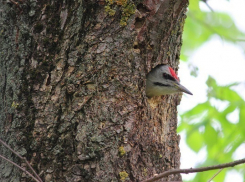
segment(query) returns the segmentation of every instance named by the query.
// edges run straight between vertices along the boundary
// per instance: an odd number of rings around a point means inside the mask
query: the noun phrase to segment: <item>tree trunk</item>
[[[21,1],[16,1],[0,1],[0,47],[1,51],[0,70],[0,90],[2,97],[0,104],[0,117],[1,138],[22,155],[26,157],[44,181],[104,181],[139,181],[151,177],[155,174],[171,169],[178,168],[180,164],[179,137],[176,133],[177,121],[177,112],[176,108],[182,96],[178,94],[148,99],[145,93],[145,82],[146,74],[155,66],[162,63],[168,63],[177,70],[180,52],[182,34],[188,0],[175,0],[153,1],[148,0],[135,2],[124,0],[95,1],[91,0],[63,1],[56,0],[44,1],[37,1],[33,0]],[[29,181],[28,177],[10,164],[0,160],[0,181]],[[0,154],[20,163],[9,151],[1,146]],[[161,181],[168,181],[181,180],[181,175],[172,175]]]

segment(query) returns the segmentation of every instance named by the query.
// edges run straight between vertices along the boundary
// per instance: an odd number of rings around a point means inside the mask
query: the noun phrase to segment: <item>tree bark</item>
[[[140,181],[169,169],[178,169],[180,164],[179,137],[176,133],[177,121],[177,107],[182,96],[178,94],[147,99],[145,92],[145,76],[155,66],[162,63],[168,63],[177,71],[181,45],[181,39],[188,0],[173,0],[155,1],[147,0],[134,2],[130,1],[95,1],[91,0],[63,1],[54,0],[46,1],[15,1],[18,3],[0,1],[0,27],[1,55],[0,90],[2,97],[0,104],[0,117],[1,138],[21,154],[27,158],[44,181]],[[10,164],[1,160],[0,181],[28,181],[27,177]],[[1,153],[16,162],[20,162],[7,150],[1,146]],[[161,181],[168,181],[181,180],[181,176],[177,174],[166,177]]]

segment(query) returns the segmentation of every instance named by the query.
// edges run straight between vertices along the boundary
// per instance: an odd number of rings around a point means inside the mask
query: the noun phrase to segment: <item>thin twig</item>
[[[16,155],[20,158],[22,159],[22,156],[21,156],[17,153],[8,145],[3,141],[0,139],[0,143],[1,143],[7,148],[10,150]]]
[[[215,178],[223,169],[224,168],[220,169],[209,181],[208,179],[208,182],[212,182],[210,181]]]
[[[207,2],[207,0],[202,0],[211,11],[214,12],[214,11],[211,7]]]
[[[233,167],[237,165],[245,163],[245,158],[243,159],[234,161],[229,163],[221,164],[213,166],[204,167],[198,168],[182,169],[174,169],[166,171],[155,176],[150,178],[143,181],[141,182],[152,182],[162,178],[168,176],[172,174],[174,174],[187,173],[185,174],[191,173],[202,172],[216,169],[220,169],[229,167]]]
[[[30,164],[26,159],[24,156],[23,159],[28,166],[30,170],[31,168],[31,170],[39,180],[41,182],[43,182],[39,175],[37,174]]]
[[[27,174],[33,179],[38,182],[41,182],[36,178],[29,172],[20,166],[8,159],[1,155],[0,154],[0,158],[1,158],[7,161],[15,166],[26,173]]]
[[[22,160],[27,164],[29,168],[34,174],[39,181],[40,182],[44,182],[42,180],[32,167],[26,159],[27,158],[23,157],[16,152],[8,145],[3,141],[0,139],[0,143],[1,143],[7,148],[10,150]]]

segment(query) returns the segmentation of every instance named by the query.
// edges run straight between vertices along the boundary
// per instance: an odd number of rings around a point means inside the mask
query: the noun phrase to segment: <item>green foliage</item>
[[[184,28],[183,40],[183,44],[180,57],[182,61],[187,61],[189,55],[193,53],[193,51],[207,41],[214,35],[218,35],[224,40],[235,43],[239,40],[245,40],[244,34],[235,25],[233,20],[230,16],[225,13],[219,12],[204,12],[200,10],[199,5],[199,0],[190,0],[189,10],[187,14],[187,17]]]
[[[244,130],[245,126],[245,102],[239,94],[231,88],[239,83],[230,84],[232,85],[221,86],[216,83],[215,79],[209,77],[206,83],[208,87],[207,96],[207,101],[199,104],[190,110],[181,115],[181,121],[177,131],[181,132],[182,131],[186,133],[186,143],[193,151],[197,152],[203,149],[207,151],[207,160],[195,167],[209,166],[234,161],[234,153],[241,145],[245,143],[245,134]],[[189,0],[190,3],[184,28],[182,52],[180,57],[182,61],[187,61],[189,56],[199,47],[216,35],[220,36],[223,41],[238,44],[238,41],[245,40],[245,34],[238,29],[235,24],[233,19],[227,14],[222,12],[205,12],[200,10],[199,4],[200,0]],[[206,172],[198,173],[192,181],[207,181],[212,178],[217,171]],[[230,169],[225,169],[215,177],[212,181],[217,182],[224,181],[225,176]],[[245,169],[244,165],[240,165],[233,168],[237,171],[245,178]],[[238,122],[231,121],[229,115],[234,112],[238,113]],[[203,69],[193,67],[191,74],[195,76],[198,74],[198,69]],[[217,102],[219,106],[222,105],[222,109],[217,106]]]
[[[179,126],[178,131],[185,131],[187,135],[187,143],[190,148],[196,152],[205,147],[207,151],[207,159],[201,166],[215,165],[219,164],[233,161],[233,154],[239,146],[244,143],[245,134],[244,130],[245,126],[245,102],[240,95],[235,92],[231,87],[237,84],[234,84],[226,86],[219,86],[213,78],[209,77],[206,83],[208,87],[207,100],[206,102],[199,104],[192,109],[188,111],[181,115],[181,122]],[[216,172],[212,171],[210,172],[198,173],[193,181],[206,181],[212,177]],[[235,111],[236,109],[239,113],[239,120],[235,124],[228,119],[228,115]],[[214,181],[221,182],[219,181],[224,181],[225,175],[227,170],[223,170],[218,176],[214,178]],[[217,108],[214,104],[214,101],[223,103],[227,106],[223,109]],[[243,170],[244,175],[244,167],[238,166],[234,168],[239,171]]]

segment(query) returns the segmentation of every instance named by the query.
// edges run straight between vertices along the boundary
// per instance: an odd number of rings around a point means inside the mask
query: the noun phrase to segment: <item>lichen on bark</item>
[[[105,10],[110,16],[114,16],[116,13],[118,9],[120,14],[121,14],[120,23],[121,26],[126,26],[128,21],[129,17],[135,13],[136,9],[134,2],[133,2],[130,0],[106,0]]]

